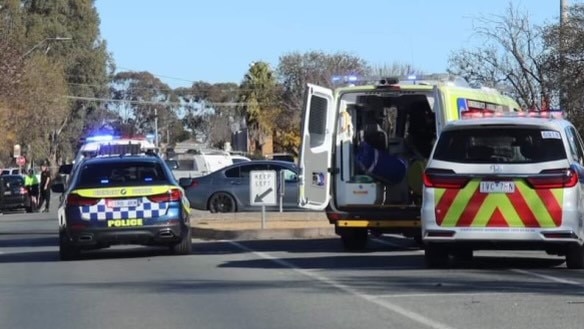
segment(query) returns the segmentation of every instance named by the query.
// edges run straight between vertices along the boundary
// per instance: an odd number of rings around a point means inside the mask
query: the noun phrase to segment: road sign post
[[[250,204],[253,206],[262,206],[262,217],[261,228],[265,229],[265,206],[277,204],[277,197],[276,171],[250,171]]]

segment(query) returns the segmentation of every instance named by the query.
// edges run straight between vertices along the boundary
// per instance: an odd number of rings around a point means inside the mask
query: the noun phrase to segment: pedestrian
[[[29,169],[28,174],[25,178],[25,187],[27,191],[30,198],[30,211],[34,211],[37,209],[37,205],[39,193],[39,182],[37,177],[35,174],[33,168]]]
[[[50,192],[51,176],[48,161],[45,160],[41,165],[41,170],[40,193],[40,200],[38,206],[40,210],[44,202],[46,204],[42,212],[48,212],[50,204]]]

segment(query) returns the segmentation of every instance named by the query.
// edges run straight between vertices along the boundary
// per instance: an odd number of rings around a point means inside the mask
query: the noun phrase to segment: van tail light
[[[66,201],[67,205],[74,206],[92,206],[97,204],[101,199],[97,198],[93,198],[83,197],[77,194],[69,194]]]
[[[156,203],[171,202],[181,201],[182,197],[182,193],[179,189],[173,188],[168,191],[168,192],[160,194],[148,196],[149,200]]]
[[[545,170],[541,172],[538,175],[527,178],[527,181],[530,186],[535,189],[542,189],[565,188],[574,187],[578,183],[579,179],[578,174],[575,170],[570,168],[562,169]]]
[[[429,169],[424,172],[423,176],[423,180],[424,186],[434,188],[459,189],[464,188],[469,181],[470,177],[458,175],[452,170],[436,169]]]

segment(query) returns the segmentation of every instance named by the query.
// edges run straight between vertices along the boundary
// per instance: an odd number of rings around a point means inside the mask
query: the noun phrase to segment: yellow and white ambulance
[[[299,205],[305,209],[326,210],[328,218],[347,249],[363,249],[366,245],[369,234],[395,233],[421,239],[420,208],[422,201],[422,174],[437,136],[447,122],[459,119],[463,112],[483,109],[501,112],[519,111],[519,105],[512,99],[492,89],[470,87],[464,80],[447,75],[430,75],[432,76],[378,79],[374,82],[345,78],[351,85],[332,89],[310,84],[307,88],[303,121],[302,142],[299,163],[301,174]]]

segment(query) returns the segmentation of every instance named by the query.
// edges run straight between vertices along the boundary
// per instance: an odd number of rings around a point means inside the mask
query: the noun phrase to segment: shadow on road
[[[16,235],[12,235],[8,236],[4,235],[2,239],[0,239],[0,248],[5,248],[28,247],[35,247],[58,246],[58,240],[57,236],[53,234],[54,235],[45,235],[37,237],[31,237],[30,235],[24,236]]]

